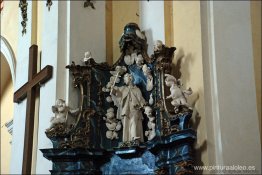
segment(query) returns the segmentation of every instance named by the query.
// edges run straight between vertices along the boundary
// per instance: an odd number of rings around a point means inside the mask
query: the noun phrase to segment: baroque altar
[[[193,167],[194,162],[193,145],[196,138],[196,132],[189,125],[189,121],[192,115],[192,110],[187,101],[187,96],[192,94],[191,88],[184,89],[180,80],[171,75],[173,55],[176,49],[175,47],[167,47],[160,41],[155,42],[153,55],[149,56],[147,52],[147,42],[145,34],[135,23],[130,23],[125,26],[124,31],[119,42],[121,54],[120,58],[114,65],[110,66],[106,63],[96,63],[90,52],[86,52],[83,61],[83,65],[77,65],[73,62],[65,67],[70,71],[73,78],[73,86],[78,89],[80,96],[78,109],[71,109],[63,99],[58,99],[52,108],[54,115],[50,121],[52,125],[46,130],[46,134],[53,144],[53,148],[41,149],[43,156],[54,163],[50,174],[180,174],[194,174]]]

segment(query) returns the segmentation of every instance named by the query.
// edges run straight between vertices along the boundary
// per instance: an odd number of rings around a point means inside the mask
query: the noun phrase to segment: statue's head
[[[142,66],[144,61],[144,59],[141,54],[140,54],[136,56],[135,59],[136,63],[138,66]]]
[[[132,74],[126,73],[124,76],[124,83],[128,85],[131,84],[132,84],[133,78]]]
[[[65,101],[61,99],[57,99],[56,102],[56,106],[58,110],[58,112],[64,112],[66,108]]]
[[[135,23],[128,23],[124,28],[124,34],[127,34],[125,35],[130,34],[135,34],[133,35],[137,34],[134,32],[137,30],[141,31],[140,30],[139,26]]]
[[[120,48],[122,53],[123,52],[128,52],[129,55],[130,50],[135,51],[133,50],[138,50],[142,51],[146,44],[146,37],[144,33],[142,32],[141,31],[139,27],[136,23],[129,23],[124,27],[124,31],[119,42]]]
[[[149,117],[152,116],[152,108],[148,106],[146,106],[145,109],[144,113]]]
[[[157,51],[161,51],[163,46],[163,42],[160,40],[156,40],[154,46],[154,51],[156,52]]]
[[[175,77],[169,74],[165,74],[165,78],[166,76],[165,81],[166,86],[170,86],[169,87],[176,84],[176,82],[177,82]]]
[[[109,108],[107,111],[106,115],[108,119],[113,119],[114,117],[114,109],[113,108]]]

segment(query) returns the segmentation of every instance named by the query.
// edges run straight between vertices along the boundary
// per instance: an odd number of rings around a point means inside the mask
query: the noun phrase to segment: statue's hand
[[[170,95],[165,98],[168,99],[172,98],[172,96]]]
[[[116,90],[113,85],[111,88],[111,95],[115,95],[116,97]]]
[[[149,135],[149,131],[145,131],[145,136],[148,136]]]

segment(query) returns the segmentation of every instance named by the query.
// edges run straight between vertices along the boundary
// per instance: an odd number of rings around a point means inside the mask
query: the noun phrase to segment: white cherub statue
[[[124,57],[124,61],[126,65],[132,65],[134,63],[136,55],[136,53],[132,53],[131,55],[125,55]]]
[[[148,137],[148,140],[152,140],[156,135],[155,128],[155,124],[154,122],[155,118],[152,114],[152,108],[148,106],[145,107],[145,112],[144,112],[147,116],[149,120],[147,126],[148,126],[148,130],[146,131],[145,132],[145,136]]]
[[[136,56],[135,59],[136,65],[140,68],[142,68],[144,61],[144,59],[141,54],[140,54]]]
[[[82,61],[86,63],[88,60],[92,58],[92,55],[90,51],[86,51],[88,52],[85,52],[85,56]]]
[[[144,64],[142,67],[143,73],[147,79],[147,83],[146,88],[147,91],[151,91],[153,88],[153,76],[152,76],[150,68],[146,66],[148,65]]]
[[[67,117],[69,113],[72,114],[78,113],[79,109],[78,108],[74,110],[71,109],[67,106],[66,105],[65,101],[61,99],[57,99],[56,101],[56,105],[54,106],[52,106],[52,110],[55,115],[56,116],[51,117],[50,121],[51,123],[50,127],[46,130],[50,130],[57,124],[62,123],[66,123]]]
[[[108,129],[108,131],[106,133],[106,137],[109,139],[113,140],[114,139],[118,139],[118,135],[117,130],[118,132],[121,128],[121,121],[118,121],[115,117],[114,113],[114,109],[112,108],[110,108],[107,110],[106,117],[104,117],[102,118],[106,121],[106,125]]]
[[[155,52],[160,51],[163,49],[163,42],[160,40],[156,40],[154,44],[154,50]]]
[[[165,78],[165,83],[170,89],[171,94],[165,98],[168,99],[172,98],[171,104],[175,107],[175,110],[177,110],[179,106],[183,105],[190,108],[188,102],[187,104],[187,99],[185,95],[191,95],[192,93],[192,89],[190,88],[187,90],[185,90],[183,91],[180,86],[180,80],[175,80],[177,79],[173,76],[169,74],[165,74],[166,80]]]

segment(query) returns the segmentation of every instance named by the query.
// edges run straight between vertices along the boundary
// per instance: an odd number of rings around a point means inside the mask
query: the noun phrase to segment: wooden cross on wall
[[[35,100],[37,92],[39,92],[40,84],[42,84],[48,81],[52,76],[52,66],[48,65],[38,73],[37,72],[37,62],[38,46],[36,45],[32,45],[29,49],[29,63],[28,82],[26,83],[14,93],[14,102],[17,103],[21,102],[21,101],[27,97],[26,118],[25,127],[24,146],[23,161],[22,174],[31,174],[32,154],[33,142],[34,124],[35,104]]]

